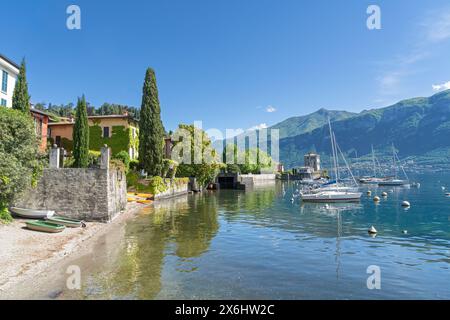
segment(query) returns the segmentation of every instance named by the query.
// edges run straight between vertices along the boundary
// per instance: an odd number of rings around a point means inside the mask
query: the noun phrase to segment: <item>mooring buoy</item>
[[[410,203],[407,201],[403,201],[402,204],[403,207],[410,207]]]
[[[372,226],[368,229],[368,233],[371,234],[376,234],[377,232],[377,231],[374,226]]]

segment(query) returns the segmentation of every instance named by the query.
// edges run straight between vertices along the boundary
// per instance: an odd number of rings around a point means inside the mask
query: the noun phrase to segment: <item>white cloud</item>
[[[270,105],[268,107],[267,105],[266,112],[271,113],[276,112],[277,110],[276,108]]]
[[[258,130],[263,129],[269,128],[268,127],[266,123],[261,123],[261,124],[254,126],[248,129],[250,131]]]
[[[433,49],[436,45],[445,41],[450,40],[450,8],[442,8],[438,11],[430,12],[418,27],[422,28],[417,32],[410,49],[402,54],[395,57],[381,68],[381,73],[376,79],[379,89],[379,99],[385,100],[388,96],[389,100],[397,98],[402,91],[405,78],[410,77],[414,74],[419,72],[417,64],[422,61],[427,59],[432,55]],[[433,90],[437,90],[447,89],[447,84],[443,84],[433,85]]]
[[[436,84],[432,85],[432,87],[434,91],[438,91],[450,89],[450,81],[447,81],[447,82],[440,84]]]
[[[429,17],[429,19],[422,24],[425,28],[426,32],[426,39],[430,42],[441,42],[446,40],[450,38],[450,11],[448,10],[443,12],[439,12],[437,15],[435,14]]]

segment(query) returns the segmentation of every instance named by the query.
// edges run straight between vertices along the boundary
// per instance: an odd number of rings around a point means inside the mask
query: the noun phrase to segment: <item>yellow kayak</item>
[[[137,193],[136,196],[138,197],[149,198],[153,197],[153,194],[145,193]]]
[[[142,204],[148,204],[154,202],[151,200],[138,200],[135,202]]]
[[[136,198],[132,198],[128,197],[127,200],[127,202],[133,202],[137,200]]]

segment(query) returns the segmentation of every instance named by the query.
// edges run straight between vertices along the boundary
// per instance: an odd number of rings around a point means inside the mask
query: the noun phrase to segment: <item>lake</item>
[[[354,204],[302,204],[298,197],[292,204],[291,197],[298,185],[291,182],[281,182],[256,188],[248,192],[229,190],[191,195],[163,201],[144,209],[117,232],[103,237],[98,242],[96,251],[72,262],[82,267],[82,290],[61,289],[58,298],[93,299],[450,299],[450,197],[446,197],[441,186],[450,187],[450,175],[429,175],[414,177],[421,182],[421,188],[362,187],[363,195],[361,202]],[[379,266],[381,273],[381,289],[369,290],[367,286],[367,267]],[[55,289],[63,286],[63,281],[56,276],[48,285]],[[372,197],[388,191],[388,197],[375,204]],[[372,224],[379,231],[376,237],[370,236],[367,231]],[[400,205],[404,199],[412,204],[408,210]],[[366,196],[367,189],[372,190],[372,196]]]

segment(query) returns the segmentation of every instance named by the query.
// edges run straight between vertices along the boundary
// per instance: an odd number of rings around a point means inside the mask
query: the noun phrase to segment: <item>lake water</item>
[[[331,204],[327,207],[323,204],[302,204],[298,198],[292,204],[291,197],[297,187],[294,183],[279,182],[247,192],[227,190],[187,196],[165,201],[144,209],[115,234],[101,239],[95,252],[79,259],[78,263],[82,266],[83,280],[81,291],[63,289],[58,294],[59,298],[112,299],[450,299],[450,197],[446,197],[440,186],[450,187],[450,175],[423,175],[414,178],[421,182],[421,188],[383,188],[371,187],[372,197],[366,196],[367,187],[362,188],[364,194],[360,204]],[[373,264],[381,269],[381,289],[368,290],[367,285],[367,268]],[[373,195],[381,195],[382,190],[389,193],[377,206],[372,200]],[[366,231],[372,224],[378,229],[378,235],[372,238]],[[402,200],[408,200],[412,206],[406,210],[401,207]],[[55,283],[54,289],[62,284]]]

